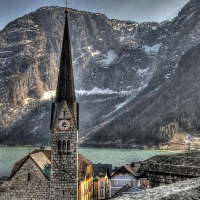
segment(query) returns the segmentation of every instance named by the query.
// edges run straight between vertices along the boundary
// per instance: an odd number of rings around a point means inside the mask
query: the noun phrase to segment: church
[[[8,180],[5,180],[1,187],[0,200],[22,200],[26,199],[37,200],[55,200],[59,199],[66,200],[87,199],[92,199],[93,193],[93,175],[92,162],[83,156],[78,154],[78,137],[79,121],[78,117],[79,113],[79,107],[76,101],[73,72],[71,50],[68,23],[68,10],[66,9],[66,15],[64,32],[59,72],[57,85],[56,98],[52,105],[51,118],[51,150],[46,150],[43,148],[34,151],[17,162],[15,164]]]

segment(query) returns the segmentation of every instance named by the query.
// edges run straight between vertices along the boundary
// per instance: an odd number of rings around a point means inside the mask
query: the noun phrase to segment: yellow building
[[[79,154],[78,158],[79,168],[79,179],[78,196],[78,200],[93,200],[93,171],[92,162],[80,154]]]

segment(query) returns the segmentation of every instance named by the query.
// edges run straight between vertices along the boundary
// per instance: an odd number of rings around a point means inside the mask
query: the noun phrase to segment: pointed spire
[[[57,89],[55,102],[60,102],[64,100],[67,102],[69,109],[70,107],[71,113],[73,110],[73,103],[76,101],[74,83],[73,71],[72,62],[71,50],[70,41],[69,31],[68,22],[68,10],[66,7],[65,14],[66,12],[65,24],[63,40],[61,56],[59,72],[58,80],[57,85]],[[67,1],[66,4],[67,6]]]

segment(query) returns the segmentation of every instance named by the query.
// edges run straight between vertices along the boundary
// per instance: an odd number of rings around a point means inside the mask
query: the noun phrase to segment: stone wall
[[[0,198],[2,200],[25,200],[23,199],[32,200],[49,200],[50,198],[50,182],[40,170],[31,158],[28,158],[28,159],[24,164],[17,172],[9,181],[5,181],[1,188],[2,188],[2,192]],[[30,173],[30,181],[28,181],[28,173]]]

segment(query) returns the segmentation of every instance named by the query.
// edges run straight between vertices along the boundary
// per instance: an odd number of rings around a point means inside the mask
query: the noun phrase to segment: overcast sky
[[[167,19],[175,17],[181,9],[189,0],[68,0],[69,7],[72,8],[84,11],[88,11],[95,12],[104,13],[107,17],[112,19],[129,20],[140,22],[147,21],[156,21],[160,22]],[[65,0],[0,0],[0,30],[2,30],[6,24],[13,20],[37,9],[43,6],[60,6],[65,7]]]

